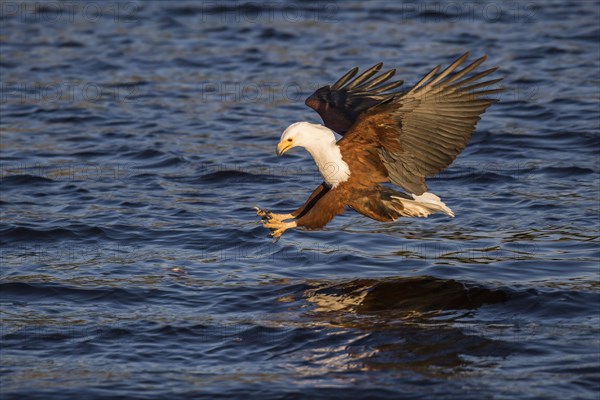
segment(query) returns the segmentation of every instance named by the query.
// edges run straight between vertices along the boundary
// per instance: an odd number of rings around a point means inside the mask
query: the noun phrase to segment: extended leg
[[[317,201],[326,193],[329,191],[330,187],[323,183],[316,188],[303,205],[294,211],[288,214],[275,214],[268,210],[263,210],[257,207],[255,207],[258,216],[265,220],[269,221],[280,222],[290,219],[295,218],[299,218],[312,208]]]
[[[304,227],[308,229],[319,229],[323,227],[332,220],[335,216],[344,212],[345,205],[337,189],[332,189],[320,197],[312,207],[295,220],[296,226],[300,227]]]
[[[295,218],[300,218],[313,208],[316,203],[332,188],[324,182],[316,188],[309,197],[303,205],[291,213]]]
[[[257,207],[254,207],[258,216],[262,218],[263,220],[272,221],[282,222],[283,221],[294,218],[294,215],[290,213],[291,214],[277,214],[273,213],[269,210],[263,210]]]
[[[344,211],[344,205],[335,189],[329,190],[318,199],[307,212],[303,213],[302,216],[290,222],[265,221],[263,225],[267,228],[272,230],[271,236],[278,238],[288,229],[298,227],[304,227],[310,229],[318,229],[323,227],[337,215]]]

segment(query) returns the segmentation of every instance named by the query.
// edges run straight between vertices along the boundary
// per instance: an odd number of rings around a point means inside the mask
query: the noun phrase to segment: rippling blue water
[[[144,398],[207,397],[470,398],[598,398],[600,380],[599,255],[599,2],[403,3],[388,2],[224,3],[156,2],[107,3],[9,2],[0,3],[1,143],[1,398]],[[268,239],[251,207],[258,205],[282,212],[295,208],[320,181],[310,156],[298,150],[279,160],[273,152],[281,131],[292,122],[319,118],[302,104],[308,94],[355,66],[366,68],[382,60],[410,85],[437,64],[446,64],[465,51],[489,55],[488,66],[499,65],[507,90],[482,119],[470,145],[448,170],[430,181],[430,188],[456,212],[457,218],[403,219],[387,225],[347,212],[320,231],[288,231],[277,244]]]

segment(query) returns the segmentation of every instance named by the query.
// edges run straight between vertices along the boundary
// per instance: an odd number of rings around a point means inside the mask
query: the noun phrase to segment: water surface
[[[597,2],[463,3],[316,3],[156,2],[109,3],[2,3],[0,39],[1,117],[1,399],[235,397],[420,398],[594,398],[598,397],[600,342],[598,273],[599,183],[599,6]],[[277,244],[267,237],[251,207],[258,205],[282,212],[296,208],[322,180],[307,153],[295,150],[279,160],[274,151],[280,134],[292,121],[320,121],[303,103],[306,96],[356,65],[363,69],[382,61],[410,85],[437,64],[447,64],[466,50],[489,55],[488,66],[499,65],[507,90],[483,117],[471,142],[453,165],[428,185],[456,214],[456,218],[403,219],[389,225],[373,221],[349,211],[320,231],[288,231]]]

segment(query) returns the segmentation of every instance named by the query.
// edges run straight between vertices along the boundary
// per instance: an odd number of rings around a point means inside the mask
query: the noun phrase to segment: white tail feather
[[[412,193],[413,200],[392,196],[391,197],[399,201],[404,207],[403,214],[409,216],[426,217],[431,214],[439,211],[451,217],[455,216],[451,209],[444,204],[439,197],[432,193],[427,192],[417,196]]]

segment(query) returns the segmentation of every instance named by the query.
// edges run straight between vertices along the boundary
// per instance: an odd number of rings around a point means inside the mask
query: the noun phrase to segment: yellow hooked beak
[[[279,156],[281,156],[288,150],[293,146],[293,141],[289,139],[284,141],[279,142],[277,146],[276,153]]]

